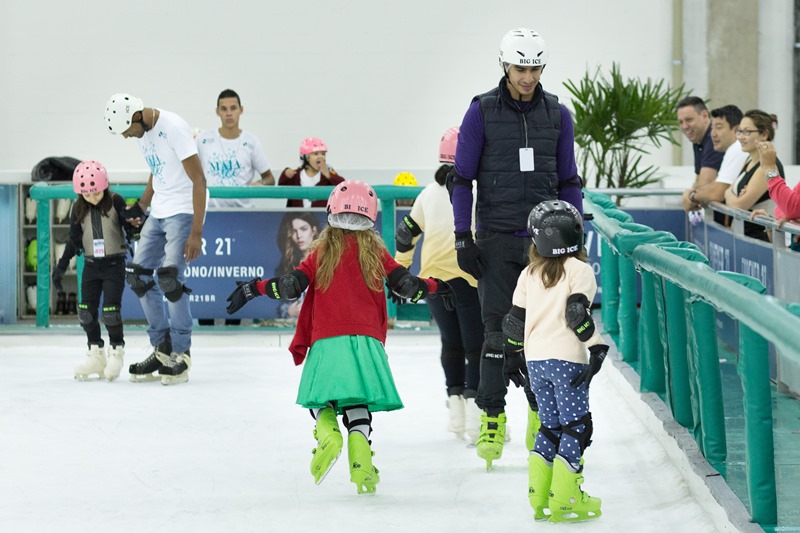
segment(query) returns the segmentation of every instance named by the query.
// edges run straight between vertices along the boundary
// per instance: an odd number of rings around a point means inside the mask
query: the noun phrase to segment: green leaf
[[[652,166],[640,169],[642,155],[649,154],[652,147],[660,148],[664,143],[678,144],[674,134],[678,129],[675,108],[679,100],[688,94],[683,85],[674,89],[663,80],[624,79],[618,64],[614,63],[606,76],[599,68],[592,73],[587,71],[579,81],[568,80],[563,84],[571,96],[575,132],[575,141],[578,147],[577,159],[583,176],[587,179],[591,168],[595,173],[595,187],[642,187],[660,179],[657,169]]]

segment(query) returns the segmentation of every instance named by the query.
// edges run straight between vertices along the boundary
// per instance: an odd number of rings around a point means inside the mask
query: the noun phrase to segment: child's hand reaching
[[[237,281],[237,287],[228,297],[226,301],[228,302],[227,311],[228,314],[233,314],[243,307],[248,302],[254,298],[262,295],[257,291],[256,283],[262,279],[260,278],[255,278],[249,281]]]
[[[432,298],[441,297],[444,306],[447,311],[454,311],[457,304],[457,298],[451,286],[447,283],[437,278],[432,278],[437,282],[438,286],[437,290],[429,296]]]

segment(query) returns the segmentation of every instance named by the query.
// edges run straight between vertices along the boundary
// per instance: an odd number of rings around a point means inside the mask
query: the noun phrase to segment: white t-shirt
[[[200,134],[196,139],[196,145],[208,186],[240,187],[249,185],[253,180],[256,174],[259,176],[271,168],[259,140],[254,135],[244,130],[237,139],[226,139],[221,137],[218,130],[214,129]],[[213,199],[209,202],[211,207],[252,207],[253,201],[249,199]]]
[[[732,184],[739,174],[746,161],[748,154],[743,151],[738,140],[735,140],[726,150],[716,180],[717,183]]]
[[[319,172],[314,177],[310,177],[306,172],[305,168],[300,171],[300,186],[307,187],[311,187],[316,186],[320,179]],[[310,207],[312,200],[305,198],[307,199],[303,199],[303,203],[304,207]]]
[[[150,206],[150,215],[159,218],[165,218],[178,214],[193,214],[193,183],[184,170],[182,161],[197,153],[190,126],[180,117],[174,113],[158,108],[159,116],[156,125],[141,138],[136,140],[153,176],[152,182],[154,193]]]

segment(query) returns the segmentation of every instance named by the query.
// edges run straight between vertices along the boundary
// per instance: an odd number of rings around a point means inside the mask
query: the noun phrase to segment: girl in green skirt
[[[428,296],[440,296],[448,307],[453,305],[453,292],[446,282],[433,278],[418,278],[394,260],[373,228],[377,215],[378,199],[372,187],[360,181],[348,180],[341,183],[332,191],[327,204],[328,224],[314,244],[311,254],[291,273],[267,280],[255,279],[240,283],[229,297],[228,313],[233,314],[251,299],[263,295],[274,299],[295,300],[307,289],[298,320],[295,334],[289,349],[298,365],[305,361],[296,403],[310,410],[316,421],[314,434],[318,446],[312,451],[311,472],[318,485],[341,454],[344,442],[336,416],[343,415],[343,423],[348,432],[347,445],[351,477],[359,493],[374,493],[380,480],[378,471],[373,464],[370,437],[373,412],[400,409],[403,405],[395,386],[384,348],[388,323],[385,293],[383,287],[385,279],[394,301],[417,301]]]

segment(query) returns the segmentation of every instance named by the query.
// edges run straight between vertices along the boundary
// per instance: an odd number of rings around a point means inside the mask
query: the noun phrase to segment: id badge
[[[95,258],[105,257],[105,252],[104,239],[93,239],[93,254]]]
[[[525,172],[534,170],[534,153],[533,148],[527,147],[529,148],[520,148],[519,153],[520,171]]]

